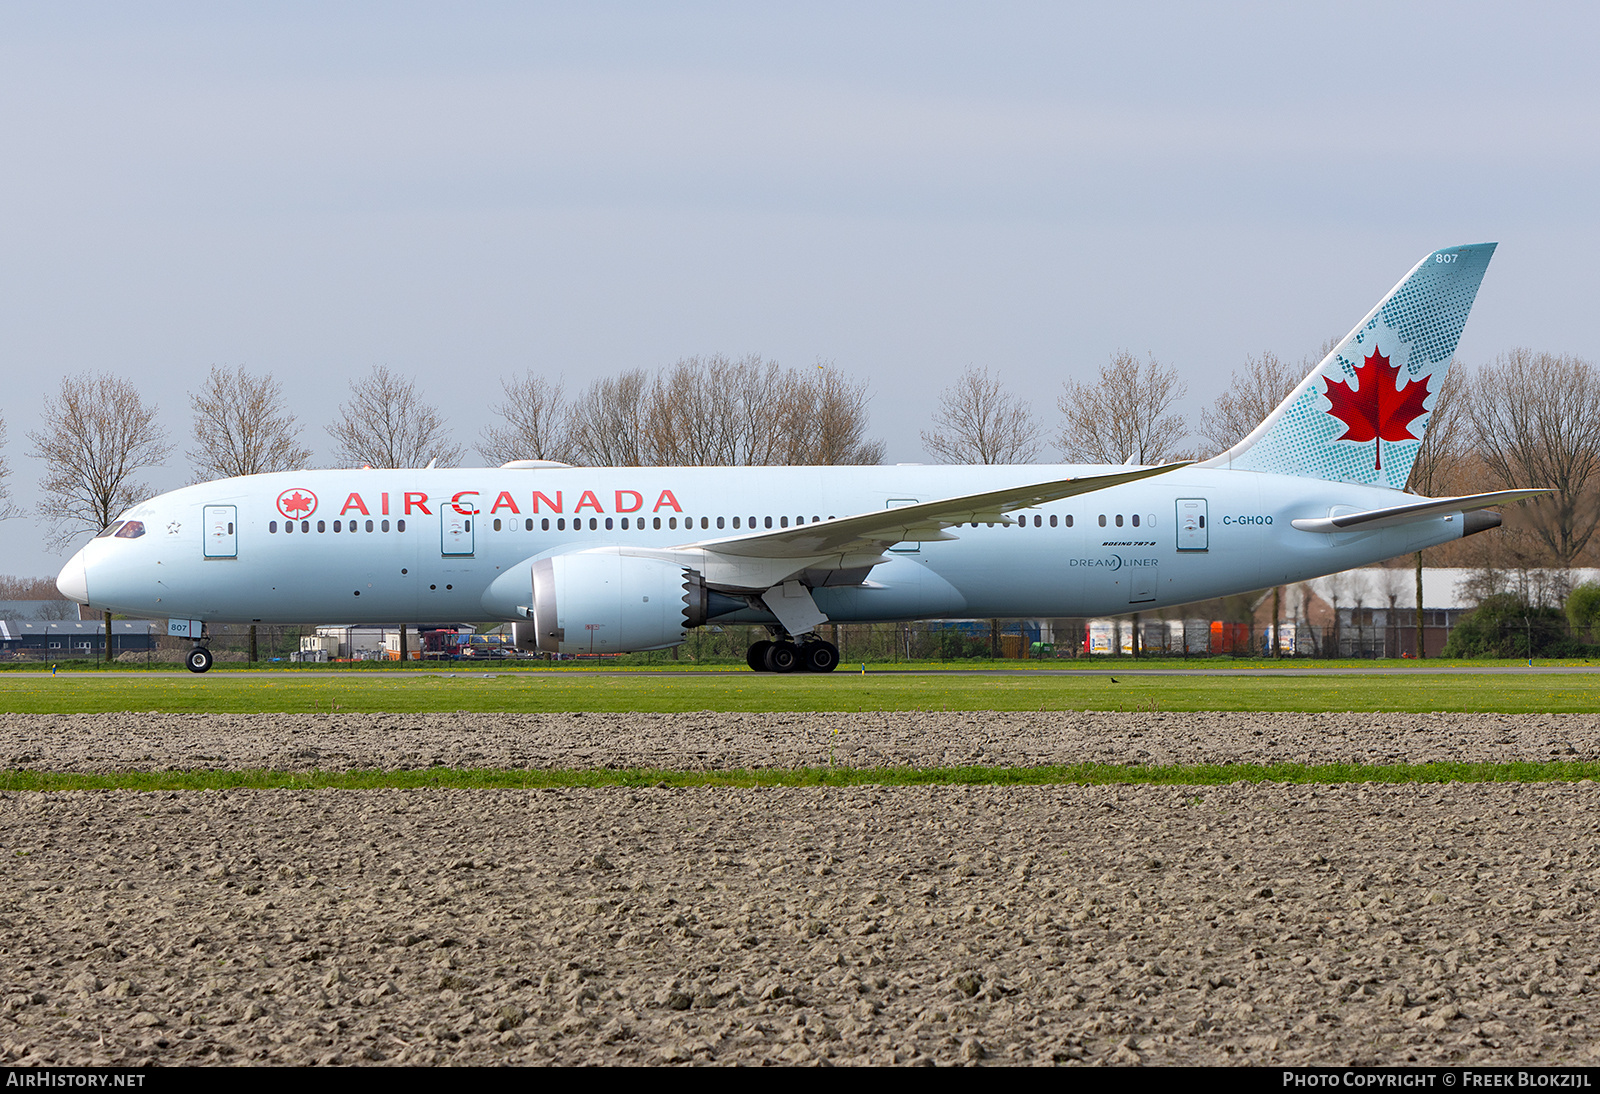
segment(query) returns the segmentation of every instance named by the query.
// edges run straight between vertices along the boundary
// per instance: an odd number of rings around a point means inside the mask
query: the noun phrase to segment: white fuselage
[[[292,472],[221,481],[178,489],[132,508],[122,518],[142,523],[142,535],[93,539],[63,570],[62,588],[81,588],[92,607],[134,615],[235,622],[337,622],[445,623],[515,617],[484,602],[491,582],[534,557],[610,545],[660,549],[996,489],[1119,470],[1103,467],[1029,465],[687,468],[485,468]],[[1295,530],[1290,521],[1394,505],[1408,496],[1383,488],[1269,474],[1186,467],[1145,480],[1088,493],[1013,514],[1019,523],[953,527],[953,540],[898,544],[858,583],[814,588],[816,607],[838,623],[928,618],[1094,616],[1149,610],[1308,579],[1459,538],[1464,522],[1459,513],[1363,533],[1331,534]],[[773,617],[752,607],[719,618],[763,622]]]

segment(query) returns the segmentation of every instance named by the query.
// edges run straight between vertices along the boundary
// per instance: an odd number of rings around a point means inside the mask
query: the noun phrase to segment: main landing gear
[[[765,640],[754,643],[747,652],[747,663],[753,671],[786,673],[798,670],[810,672],[824,673],[833,671],[839,663],[839,650],[831,643],[812,637],[797,645],[787,637],[774,642]]]
[[[192,673],[204,673],[211,668],[214,660],[213,654],[207,647],[197,645],[190,650],[186,658],[186,666]]]

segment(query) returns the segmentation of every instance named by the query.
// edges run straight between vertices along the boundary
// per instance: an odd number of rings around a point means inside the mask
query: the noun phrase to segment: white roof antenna
[[[429,461],[424,470],[429,470],[434,469],[438,459],[434,458]]]

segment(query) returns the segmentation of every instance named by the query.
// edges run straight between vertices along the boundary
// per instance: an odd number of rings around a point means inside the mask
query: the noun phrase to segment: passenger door
[[[1179,551],[1208,551],[1207,506],[1207,499],[1177,499],[1177,539],[1176,546]]]
[[[204,534],[203,557],[207,559],[237,559],[237,526],[236,505],[208,505],[203,507],[203,530]]]

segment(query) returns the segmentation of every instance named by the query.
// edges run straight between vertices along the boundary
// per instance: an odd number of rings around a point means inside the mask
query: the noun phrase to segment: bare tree
[[[1465,419],[1462,394],[1465,388],[1461,370],[1453,359],[1447,367],[1444,380],[1435,396],[1426,430],[1414,461],[1408,484],[1412,492],[1428,496],[1443,493],[1459,469],[1466,455],[1468,424]],[[1415,556],[1415,619],[1417,640],[1416,657],[1425,658],[1425,610],[1423,586],[1424,552],[1418,551]]]
[[[11,500],[7,480],[10,474],[9,462],[0,454],[0,520],[7,519],[13,516],[19,515],[20,511]],[[4,421],[0,419],[0,450],[4,447],[6,439],[6,429]]]
[[[494,409],[505,421],[505,426],[489,428],[478,446],[479,452],[488,463],[497,465],[517,460],[552,460],[570,462],[571,455],[565,413],[563,385],[535,375],[529,372],[520,379],[503,382],[504,401]]]
[[[879,462],[884,451],[881,442],[865,439],[868,395],[864,384],[852,383],[823,364],[814,377],[753,355],[734,361],[720,355],[684,358],[653,377],[641,369],[594,381],[568,412],[572,450],[587,464],[613,466],[714,466],[863,463]]]
[[[758,422],[771,419],[772,380],[778,366],[754,356],[734,362],[720,354],[708,358],[692,357],[681,359],[651,379],[644,394],[640,421],[645,432],[641,462],[669,466],[728,466],[752,463],[753,447],[765,441],[756,432]]]
[[[157,407],[146,406],[134,385],[119,378],[100,375],[89,378],[63,377],[56,396],[44,399],[45,428],[28,435],[37,450],[33,455],[46,461],[38,519],[54,528],[47,542],[61,548],[82,532],[100,533],[124,510],[150,494],[150,487],[134,478],[145,467],[161,463],[171,451],[164,430],[156,423]],[[104,612],[105,658],[109,663],[113,656],[111,612]]]
[[[348,465],[368,465],[381,468],[421,467],[432,461],[447,467],[456,464],[464,450],[450,440],[443,418],[417,396],[414,381],[404,379],[382,366],[374,366],[368,376],[350,382],[351,400],[339,408],[337,421],[325,428],[337,444],[336,461]]]
[[[1478,452],[1501,485],[1550,488],[1554,496],[1524,502],[1535,516],[1533,529],[1561,567],[1570,568],[1592,538],[1600,518],[1591,483],[1600,467],[1600,370],[1582,359],[1519,348],[1499,357],[1494,365],[1482,368],[1464,398]]]
[[[793,465],[869,465],[881,463],[886,448],[881,440],[867,438],[869,394],[865,382],[851,382],[825,362],[819,362],[815,381],[809,382],[793,377],[788,435],[790,439],[786,462]]]
[[[1069,458],[1087,462],[1153,464],[1172,454],[1177,442],[1187,434],[1183,417],[1168,413],[1171,404],[1187,392],[1175,369],[1158,363],[1152,356],[1141,366],[1136,356],[1126,351],[1117,351],[1092,384],[1066,380],[1057,404],[1067,421],[1055,444]]]
[[[0,600],[45,600],[62,599],[54,577],[21,577],[10,575],[0,575]]]
[[[1247,357],[1245,367],[1232,373],[1227,390],[1219,395],[1211,407],[1202,410],[1199,434],[1212,455],[1226,451],[1256,428],[1294,389],[1317,362],[1304,362],[1299,367],[1282,361],[1269,351],[1258,356]]]
[[[643,403],[650,379],[643,369],[594,381],[570,408],[569,433],[571,448],[579,462],[592,466],[639,466],[645,464]]]
[[[723,410],[731,428],[724,463],[742,466],[764,466],[787,463],[796,418],[810,402],[810,397],[796,398],[797,379],[775,361],[749,354],[718,379],[726,394]]]
[[[193,434],[197,446],[186,454],[199,481],[298,469],[308,464],[312,453],[299,442],[301,427],[283,405],[282,385],[270,375],[253,375],[240,366],[231,370],[213,366],[201,390],[189,396],[194,417]]]
[[[1465,369],[1452,359],[1439,390],[1435,394],[1427,427],[1415,458],[1407,486],[1410,492],[1433,497],[1448,491],[1470,454],[1471,428],[1464,396],[1466,390]]]
[[[150,494],[150,487],[134,478],[145,468],[162,462],[171,451],[164,430],[156,423],[157,407],[145,405],[134,385],[119,378],[101,375],[86,378],[64,377],[56,395],[45,399],[43,416],[48,426],[28,435],[36,448],[35,456],[45,461],[39,519],[53,528],[49,543],[60,548],[84,532],[99,533],[121,512]]]
[[[1030,462],[1037,456],[1039,429],[1028,402],[1006,392],[1000,380],[991,376],[987,368],[981,370],[972,366],[941,394],[940,408],[934,419],[935,430],[920,433],[924,448],[941,463],[970,464],[1009,464]]]

